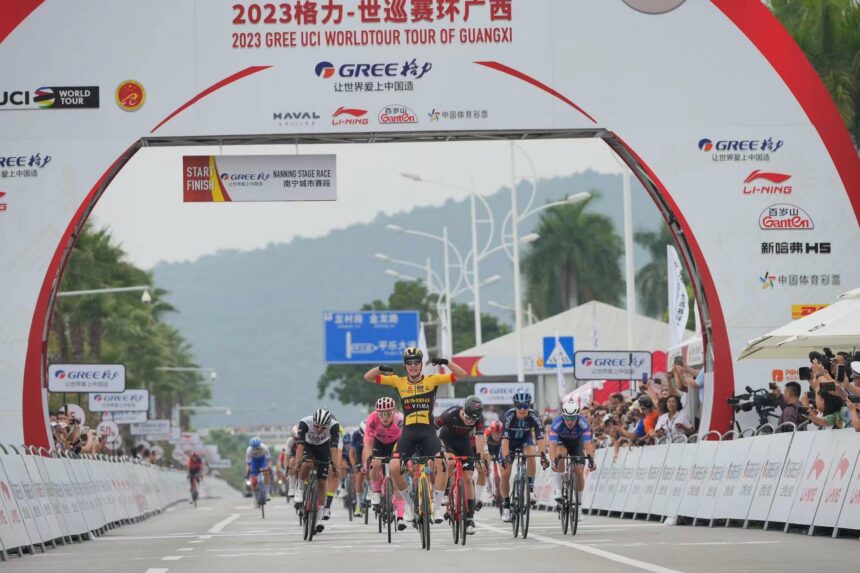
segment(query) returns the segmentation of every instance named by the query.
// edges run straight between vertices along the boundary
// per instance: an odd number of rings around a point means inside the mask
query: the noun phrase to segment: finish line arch
[[[77,232],[108,183],[141,146],[225,143],[486,139],[534,137],[600,137],[631,166],[668,220],[695,285],[709,354],[705,425],[724,432],[732,416],[724,400],[738,387],[767,385],[773,369],[797,366],[769,361],[734,362],[746,341],[790,319],[792,304],[825,303],[860,282],[860,269],[838,262],[860,250],[860,161],[840,117],[816,73],[782,27],[759,0],[677,0],[656,4],[638,0],[477,0],[446,3],[452,9],[423,12],[417,2],[330,1],[269,3],[240,0],[154,0],[145,7],[124,0],[60,1],[24,0],[0,9],[0,47],[10,82],[0,94],[0,176],[5,211],[0,211],[0,388],[6,400],[0,423],[0,442],[48,445],[45,386],[48,321],[59,280]],[[414,109],[419,122],[407,125],[380,123],[378,111],[392,104]],[[797,229],[776,228],[762,221],[771,209],[789,218],[798,213],[809,222]],[[341,108],[364,111],[348,126],[332,120]],[[142,87],[135,102],[117,99],[131,79]],[[804,245],[830,243],[831,255],[806,254]],[[786,255],[768,251],[766,244],[801,244]]]

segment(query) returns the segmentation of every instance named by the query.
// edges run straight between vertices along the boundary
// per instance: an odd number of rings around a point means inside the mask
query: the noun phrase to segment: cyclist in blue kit
[[[549,465],[544,446],[544,433],[542,420],[536,411],[531,408],[532,402],[532,395],[524,392],[519,392],[513,396],[514,408],[506,411],[502,417],[503,430],[501,442],[502,467],[501,478],[501,489],[504,499],[503,504],[502,521],[511,522],[510,495],[510,479],[512,467],[512,453],[521,450],[528,455],[534,455],[540,452],[541,464],[546,469]],[[535,458],[530,456],[527,460],[528,482],[529,491],[533,492],[536,469]]]
[[[569,455],[581,457],[585,454],[590,470],[594,469],[593,455],[594,451],[591,428],[585,417],[581,415],[578,405],[569,401],[562,406],[562,414],[554,419],[550,427],[549,438],[549,448],[555,486],[553,496],[557,502],[563,501],[562,488],[562,481],[565,470],[565,457]],[[577,463],[575,470],[577,477],[577,488],[581,493],[584,488],[585,479],[583,466]]]

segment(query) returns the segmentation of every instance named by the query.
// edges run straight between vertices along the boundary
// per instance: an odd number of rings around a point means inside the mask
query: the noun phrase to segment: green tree
[[[791,34],[817,71],[838,109],[856,144],[860,141],[860,3],[856,0],[770,0],[770,5],[775,15]]]
[[[522,262],[527,286],[527,300],[532,303],[535,314],[543,317],[552,316],[591,300],[597,300],[615,305],[619,305],[624,289],[624,283],[618,259],[623,255],[622,239],[615,233],[610,219],[602,214],[586,212],[589,202],[599,194],[592,189],[592,198],[576,205],[564,205],[543,211],[536,231],[541,237],[532,246]]]
[[[397,398],[394,389],[367,384],[363,379],[363,375],[373,365],[327,365],[317,384],[319,399],[328,396],[338,400],[342,403],[372,406],[379,397],[386,395]],[[426,285],[415,281],[397,281],[387,302],[377,300],[363,306],[361,310],[418,310],[423,322],[434,322],[437,320],[436,305],[439,297],[428,292]],[[455,353],[474,346],[474,313],[466,304],[452,304],[453,348]],[[482,334],[485,340],[490,340],[509,331],[507,326],[499,323],[496,317],[482,313]],[[435,328],[427,328],[425,334],[430,349],[436,347],[437,335]]]

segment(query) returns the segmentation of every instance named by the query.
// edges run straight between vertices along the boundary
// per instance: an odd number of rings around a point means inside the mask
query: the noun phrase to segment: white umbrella
[[[842,294],[837,302],[798,320],[793,321],[750,342],[740,355],[739,359],[752,358],[799,358],[807,356],[810,351],[815,350],[820,351],[824,346],[836,350],[849,350],[860,346],[860,288]]]

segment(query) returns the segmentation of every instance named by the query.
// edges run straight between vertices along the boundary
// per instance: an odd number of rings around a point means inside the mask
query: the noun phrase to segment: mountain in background
[[[169,301],[181,311],[166,318],[191,342],[198,363],[218,370],[218,378],[213,384],[212,405],[230,407],[233,415],[211,414],[195,416],[197,426],[227,425],[238,426],[264,423],[291,423],[316,408],[316,382],[324,368],[322,313],[331,310],[354,310],[375,299],[386,299],[392,288],[392,278],[384,273],[391,266],[373,257],[378,252],[423,264],[428,256],[440,277],[443,269],[441,244],[430,240],[395,233],[385,228],[389,224],[439,234],[447,224],[450,239],[465,257],[471,245],[469,198],[391,215],[380,215],[371,222],[334,230],[324,237],[309,239],[302,238],[252,251],[221,251],[192,262],[160,263],[154,269],[156,285],[169,291]],[[617,233],[623,236],[622,181],[620,175],[607,175],[591,172],[539,181],[534,207],[594,188],[602,194],[589,205],[589,210],[610,216]],[[499,313],[501,320],[512,324],[512,315],[485,305],[490,299],[510,306],[513,301],[511,262],[501,250],[480,263],[480,276],[502,275],[502,280],[481,290],[483,312]],[[634,230],[656,230],[662,223],[659,213],[643,188],[634,180],[633,195]],[[499,227],[510,209],[510,189],[501,189],[487,198],[497,223],[494,244],[498,244]],[[343,423],[357,423],[361,412],[357,407],[329,404]],[[636,245],[633,258],[637,269],[649,261],[649,255]],[[540,215],[527,218],[520,226],[521,236],[533,231]],[[532,187],[524,182],[517,192],[523,210]],[[423,277],[422,271],[396,267],[401,273]],[[471,300],[470,291],[455,299],[463,303]],[[479,226],[479,233],[486,238],[487,226]],[[452,284],[459,271],[452,269]]]

